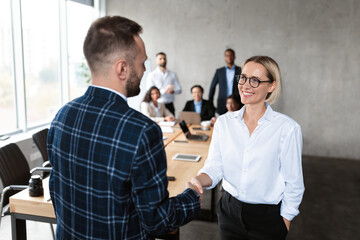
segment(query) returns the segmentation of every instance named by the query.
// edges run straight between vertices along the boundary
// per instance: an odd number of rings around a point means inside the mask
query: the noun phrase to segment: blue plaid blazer
[[[176,197],[170,198],[167,190],[168,184],[166,173],[167,167],[161,131],[157,124],[137,111],[129,107],[124,99],[117,94],[108,90],[90,86],[84,95],[66,104],[57,114],[51,125],[48,136],[48,153],[52,168],[49,184],[51,197],[57,218],[56,239],[150,239],[159,234],[170,231],[192,220],[200,210],[199,198],[195,191],[188,189]]]

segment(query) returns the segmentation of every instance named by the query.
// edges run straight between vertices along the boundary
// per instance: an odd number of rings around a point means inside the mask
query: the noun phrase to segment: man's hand
[[[199,194],[200,206],[202,205],[203,194],[202,187],[200,192],[200,189],[196,186],[191,183],[192,182],[187,182],[186,184],[186,188],[190,188],[194,190]]]
[[[165,93],[173,94],[174,92],[174,85],[169,84],[169,86],[168,84],[165,88]]]
[[[285,223],[287,229],[289,232],[290,225],[290,221],[286,219],[283,217],[283,219]]]

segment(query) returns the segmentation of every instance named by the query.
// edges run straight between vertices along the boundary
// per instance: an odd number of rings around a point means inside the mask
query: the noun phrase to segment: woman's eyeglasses
[[[251,87],[256,88],[261,84],[259,83],[267,82],[271,82],[269,83],[273,82],[273,80],[261,81],[259,78],[255,77],[247,77],[244,75],[235,75],[235,80],[239,83],[237,84],[243,85],[245,84],[248,79],[249,79],[249,83]]]

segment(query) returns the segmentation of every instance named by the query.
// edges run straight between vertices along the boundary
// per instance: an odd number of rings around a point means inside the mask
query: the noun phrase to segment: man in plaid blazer
[[[53,168],[50,177],[50,192],[57,219],[56,239],[151,239],[155,236],[172,230],[192,220],[200,211],[199,195],[192,184],[188,182],[186,191],[171,199],[167,190],[168,182],[166,174],[167,166],[161,130],[158,125],[145,116],[128,106],[127,97],[138,95],[140,91],[139,84],[145,70],[144,62],[147,58],[143,41],[139,36],[143,28],[136,23],[123,17],[116,16],[100,18],[91,25],[84,43],[84,53],[92,74],[92,84],[84,95],[66,104],[57,114],[51,125],[48,136],[48,155]]]

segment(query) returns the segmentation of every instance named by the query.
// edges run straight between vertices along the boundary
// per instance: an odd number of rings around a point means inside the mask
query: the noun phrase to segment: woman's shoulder
[[[280,124],[285,127],[296,128],[300,128],[300,127],[299,123],[295,122],[297,121],[295,120],[289,116],[279,112],[273,111],[273,117],[274,121],[275,121],[279,124]]]
[[[151,106],[149,102],[143,102],[145,101],[141,102],[140,107],[143,108],[147,108],[151,107]]]

